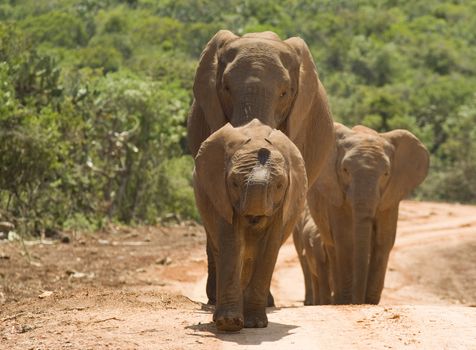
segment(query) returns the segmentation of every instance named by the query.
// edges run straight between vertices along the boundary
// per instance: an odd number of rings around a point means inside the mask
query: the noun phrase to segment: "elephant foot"
[[[236,332],[243,328],[244,324],[243,314],[239,311],[233,309],[227,308],[218,308],[215,312],[213,318],[214,323],[215,322],[216,326],[219,331]]]
[[[244,327],[247,328],[263,328],[267,327],[268,323],[268,321],[264,307],[262,310],[256,311],[245,311],[245,318]]]
[[[314,305],[313,298],[311,297],[306,296],[304,300],[304,304],[305,306]]]

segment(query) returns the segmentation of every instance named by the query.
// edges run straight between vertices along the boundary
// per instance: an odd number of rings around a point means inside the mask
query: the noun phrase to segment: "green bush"
[[[85,24],[73,13],[52,11],[42,15],[29,17],[22,22],[22,27],[29,35],[36,44],[44,44],[69,48],[75,48],[83,46],[87,44],[88,38]]]

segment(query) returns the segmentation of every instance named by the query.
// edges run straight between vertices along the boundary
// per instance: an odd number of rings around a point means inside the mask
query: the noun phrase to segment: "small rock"
[[[135,270],[136,272],[141,273],[145,272],[145,269],[143,268],[139,268]]]
[[[41,268],[39,267],[43,267],[43,265],[39,262],[34,261],[30,261],[30,265],[36,267]]]
[[[131,232],[133,233],[128,233],[130,234],[125,235],[125,238],[135,238],[139,236],[140,235],[136,232]]]
[[[170,213],[161,218],[161,223],[164,224],[171,224],[175,223],[176,224],[180,224],[181,220],[181,218],[175,213]]]
[[[8,240],[11,241],[20,241],[21,239],[21,238],[17,233],[13,231],[9,231],[8,234]]]
[[[9,222],[3,221],[1,222],[0,223],[0,232],[7,233],[7,235],[9,231],[13,231],[15,227],[14,224],[13,224]]]
[[[54,293],[51,291],[45,291],[42,293],[38,296],[41,300],[42,299],[52,296],[51,295]]]
[[[172,263],[172,259],[171,258],[167,256],[168,257],[161,258],[163,259],[158,259],[156,262],[156,264],[163,265],[170,265]]]
[[[54,228],[50,227],[46,227],[44,231],[44,237],[47,238],[55,239],[59,239],[61,235],[60,231]]]
[[[69,279],[80,279],[85,278],[92,279],[95,277],[95,273],[94,272],[88,273],[80,272],[72,270],[67,270],[66,273],[69,277]]]
[[[76,272],[74,273],[71,275],[69,275],[73,278],[79,279],[83,278],[87,276],[87,274],[80,272]]]
[[[103,245],[109,245],[110,243],[110,241],[102,239],[99,239],[98,242],[98,244]]]
[[[33,329],[33,327],[29,325],[24,324],[24,325],[17,324],[13,326],[12,327],[11,333],[24,333],[29,331]]]

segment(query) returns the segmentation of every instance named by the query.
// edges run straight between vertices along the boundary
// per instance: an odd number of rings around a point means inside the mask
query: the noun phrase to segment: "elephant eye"
[[[225,91],[229,92],[230,90],[229,86],[227,85],[224,86]]]
[[[281,182],[277,184],[277,189],[281,189],[283,185]]]
[[[384,176],[387,176],[385,177],[389,176],[389,172],[387,170],[384,174]]]
[[[287,95],[287,93],[288,92],[284,91],[280,94],[280,97],[283,97]]]
[[[238,188],[239,186],[237,182],[235,181],[232,182],[233,187]]]
[[[344,166],[343,171],[344,173],[348,174],[349,172],[347,168],[345,167]]]

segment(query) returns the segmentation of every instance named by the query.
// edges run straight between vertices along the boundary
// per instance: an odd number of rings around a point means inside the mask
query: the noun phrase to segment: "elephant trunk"
[[[363,304],[365,300],[371,248],[370,250],[373,223],[370,217],[366,217],[364,218],[356,218],[354,225],[354,233],[353,268],[352,302],[354,304]]]
[[[239,97],[239,101],[233,111],[233,115],[231,121],[234,126],[242,125],[250,121],[255,118],[259,119],[262,123],[270,126],[274,128],[276,127],[273,114],[272,116],[272,105],[269,94],[263,86],[258,85],[249,85]]]
[[[269,184],[271,175],[268,167],[259,165],[254,168],[249,175],[248,179],[241,197],[241,214],[253,218],[258,218],[264,216],[269,216],[272,214],[273,204],[269,197]]]
[[[366,191],[355,196],[352,204],[353,210],[354,235],[353,254],[353,269],[352,292],[352,304],[363,304],[365,300],[368,276],[370,258],[374,225],[374,220],[378,199],[377,188],[369,190],[369,186],[365,186]]]

